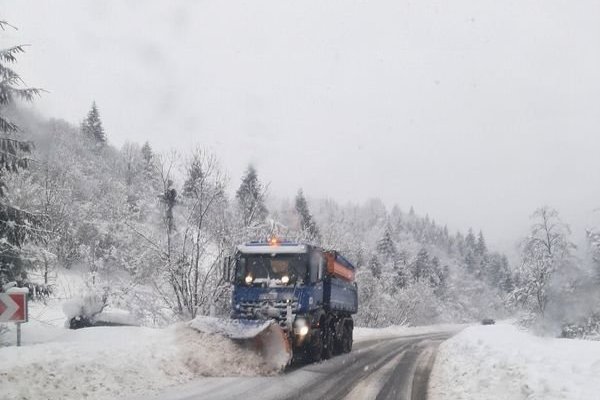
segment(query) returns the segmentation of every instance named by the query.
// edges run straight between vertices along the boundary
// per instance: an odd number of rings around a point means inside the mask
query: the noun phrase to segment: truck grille
[[[292,316],[295,314],[298,307],[298,301],[295,299],[289,303],[286,300],[276,301],[263,300],[253,301],[246,301],[240,302],[236,310],[239,318],[248,319],[275,319],[282,328],[287,328],[286,322],[287,306],[289,304],[291,305]]]

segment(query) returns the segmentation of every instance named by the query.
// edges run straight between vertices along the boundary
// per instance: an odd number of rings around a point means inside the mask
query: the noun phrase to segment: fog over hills
[[[375,2],[309,1],[300,5],[290,1],[173,2],[63,1],[47,2],[6,0],[2,14],[20,30],[7,32],[1,45],[16,42],[33,44],[19,62],[19,70],[27,83],[50,90],[34,106],[46,115],[79,122],[85,115],[93,99],[97,101],[110,141],[118,146],[127,141],[150,141],[156,150],[185,149],[198,143],[219,153],[235,187],[247,163],[255,163],[275,196],[288,197],[301,187],[311,196],[358,202],[380,196],[390,208],[395,203],[434,215],[453,229],[482,228],[492,244],[508,252],[528,228],[528,214],[544,203],[558,209],[579,242],[584,228],[598,222],[600,167],[597,105],[600,99],[600,49],[598,45],[600,5],[592,1],[579,2],[577,8],[561,2],[532,1],[525,4],[487,1],[429,2],[402,2],[383,0]]]

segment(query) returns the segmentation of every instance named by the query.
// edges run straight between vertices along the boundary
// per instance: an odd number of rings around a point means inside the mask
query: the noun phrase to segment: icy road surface
[[[329,360],[315,364],[293,367],[287,372],[279,376],[261,377],[204,378],[178,387],[171,387],[153,400],[242,399],[246,400],[295,399],[378,399],[426,399],[428,380],[438,347],[442,342],[452,336],[456,331],[444,331],[416,335],[379,337],[355,343],[352,353],[337,356]]]

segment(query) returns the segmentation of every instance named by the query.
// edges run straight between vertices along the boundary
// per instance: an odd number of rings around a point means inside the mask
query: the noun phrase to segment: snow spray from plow
[[[260,354],[267,366],[271,369],[281,371],[289,364],[292,358],[292,351],[288,340],[284,331],[278,325],[274,320],[245,320],[227,319],[211,317],[198,317],[188,323],[191,328],[201,333],[217,335],[230,339],[242,347],[250,349]]]

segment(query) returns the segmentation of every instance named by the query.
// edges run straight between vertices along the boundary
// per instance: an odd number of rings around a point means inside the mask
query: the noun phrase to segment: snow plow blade
[[[268,365],[274,369],[283,369],[289,364],[292,358],[292,352],[285,333],[279,325],[274,321],[234,319],[226,319],[211,317],[197,317],[189,323],[191,328],[203,333],[219,335],[231,339],[240,345],[258,352],[263,358]]]

